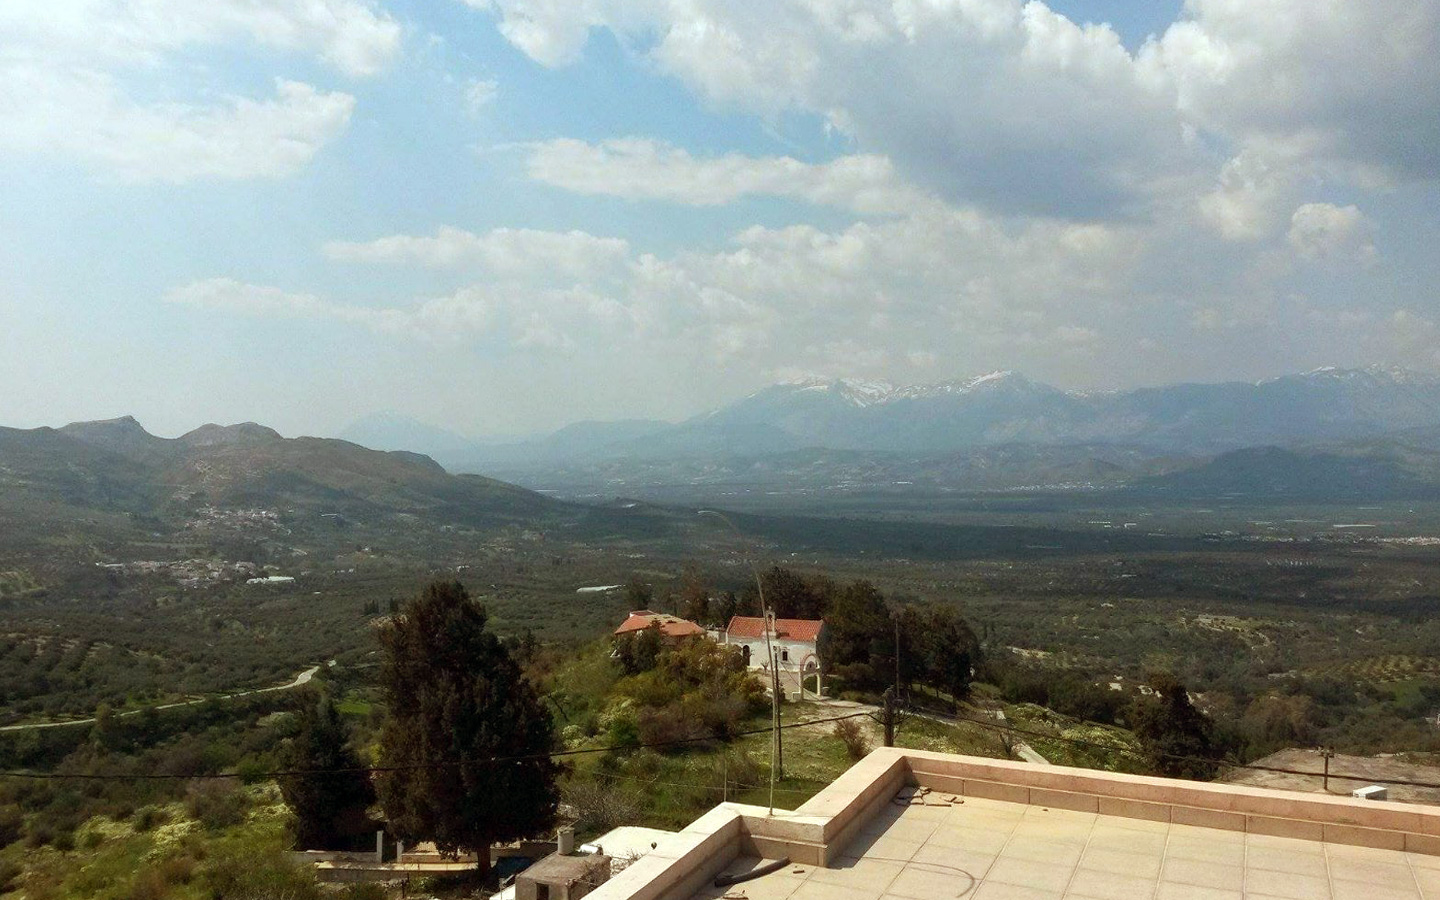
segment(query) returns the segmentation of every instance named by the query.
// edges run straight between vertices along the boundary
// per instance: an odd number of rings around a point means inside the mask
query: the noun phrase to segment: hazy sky
[[[684,417],[780,379],[812,374],[929,382],[1008,367],[1067,388],[1262,377],[1324,365],[1395,364],[1440,369],[1440,0],[1035,0],[4,0],[0,8],[0,424],[29,426],[132,413],[157,433],[174,434],[206,421],[262,420],[286,433],[333,433],[364,414],[389,409],[472,434],[532,431],[587,418]]]

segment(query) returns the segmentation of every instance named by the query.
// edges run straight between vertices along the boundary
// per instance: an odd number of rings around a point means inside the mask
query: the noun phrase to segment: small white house
[[[820,670],[819,644],[823,637],[825,624],[823,620],[774,619],[768,638],[777,655],[777,667],[782,671],[801,673]],[[734,616],[727,626],[724,636],[724,644],[741,648],[750,669],[769,669],[766,654],[766,620],[760,617]]]

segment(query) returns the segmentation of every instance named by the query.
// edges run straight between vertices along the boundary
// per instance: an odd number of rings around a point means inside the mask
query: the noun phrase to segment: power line
[[[85,780],[94,781],[149,780],[153,781],[240,778],[319,777],[344,774],[375,773],[459,768],[467,765],[518,763],[617,751],[681,746],[723,740],[714,735],[655,742],[553,751],[541,753],[490,757],[482,759],[440,763],[388,766],[375,766],[314,770],[275,770],[267,771],[188,774],[168,773],[47,773],[10,770],[0,771],[0,777],[39,780]],[[797,728],[866,716],[869,712],[857,712],[844,715],[784,724],[781,728]],[[761,728],[732,733],[727,737],[734,738],[771,733],[771,728]]]
[[[43,780],[123,781],[128,780],[154,781],[241,778],[320,777],[345,774],[369,774],[458,768],[463,765],[516,763],[638,749],[674,747],[723,740],[712,735],[656,742],[554,751],[543,753],[497,757],[462,762],[388,766],[374,766],[319,770],[273,770],[269,771],[185,774],[169,773],[50,773],[9,770],[0,771],[0,778]],[[1132,748],[1042,732],[915,706],[915,710],[950,722],[969,724],[985,729],[1115,753],[1121,753],[1146,761],[1155,758],[1252,771],[1322,778],[1322,773],[1282,767],[1238,762],[1157,751],[1150,753]],[[1394,778],[1358,777],[1336,774],[1331,777],[1400,786],[1440,790],[1440,783]],[[800,728],[862,717],[875,718],[869,710],[849,714],[782,724],[781,729]],[[769,734],[773,729],[764,728],[732,733],[730,738]],[[807,792],[778,788],[777,792],[802,794]],[[624,777],[607,774],[601,777]]]
[[[728,782],[724,785],[662,781],[635,776],[622,775],[615,773],[594,773],[596,778],[628,781],[651,785],[655,785],[723,793],[727,788],[740,791],[761,789],[766,786],[762,784],[749,784],[742,782]],[[817,791],[794,788],[777,788],[775,792],[804,796],[812,796]],[[813,779],[802,779],[823,786],[830,782]]]

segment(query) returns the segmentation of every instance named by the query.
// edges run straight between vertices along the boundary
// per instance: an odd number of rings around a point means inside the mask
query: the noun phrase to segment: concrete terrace
[[[727,888],[705,887],[691,895],[698,900],[745,897],[749,900],[931,900],[962,897],[977,900],[1239,900],[1243,897],[1301,900],[1427,900],[1440,896],[1440,857],[1040,807],[975,798],[953,804],[908,805],[877,815],[827,868],[799,865]],[[726,873],[749,871],[763,862],[755,857],[739,857],[724,869]]]
[[[1230,900],[1241,897],[1346,900],[1440,900],[1440,808],[1108,773],[888,748],[873,753],[793,813],[727,803],[717,807],[591,895],[596,900],[820,900],[925,900],[962,897],[980,900],[1057,900],[1071,897],[1098,900]],[[793,861],[780,870],[727,888],[712,886],[716,874],[744,872],[785,856]]]

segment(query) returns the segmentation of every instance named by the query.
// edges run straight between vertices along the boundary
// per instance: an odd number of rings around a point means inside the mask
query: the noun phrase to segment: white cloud
[[[289,292],[275,287],[255,285],[228,278],[214,278],[190,282],[167,293],[163,299],[171,304],[271,320],[298,319],[326,319],[368,327],[380,332],[397,333],[407,331],[414,314],[391,309],[376,309],[331,302],[312,294]]]
[[[0,40],[5,41],[7,56],[24,55],[59,63],[156,65],[163,62],[167,53],[188,46],[217,44],[243,40],[286,51],[316,54],[347,75],[369,76],[383,69],[398,53],[401,40],[400,24],[365,0],[101,0],[9,0],[0,6]]]
[[[579,193],[637,199],[657,199],[697,206],[725,205],[747,196],[781,196],[873,214],[908,213],[935,202],[899,179],[888,159],[873,155],[842,156],[824,164],[810,164],[788,157],[753,157],[736,154],[698,158],[681,148],[649,139],[627,138],[593,144],[573,139],[557,139],[533,145],[528,162],[529,175],[539,181]]]
[[[1107,25],[1079,25],[1036,0],[955,0],[919,3],[896,0],[776,0],[767,4],[699,0],[467,0],[498,15],[500,29],[513,44],[544,65],[568,64],[580,55],[593,28],[608,28],[712,103],[772,116],[791,109],[817,114],[854,139],[862,152],[892,160],[906,178],[955,202],[1001,211],[1084,218],[1145,217],[1185,206],[1230,240],[1256,240],[1280,233],[1302,183],[1333,182],[1369,188],[1436,177],[1440,159],[1440,3],[1414,0],[1189,0],[1180,21],[1132,55]]]
[[[1393,351],[1393,357],[1404,364],[1440,370],[1440,322],[1408,309],[1398,309],[1385,319],[1383,326]]]
[[[175,302],[261,317],[304,316],[433,340],[493,339],[518,349],[570,351],[582,347],[641,347],[644,353],[687,356],[720,364],[744,362],[761,370],[797,365],[844,374],[841,363],[871,369],[897,364],[931,367],[960,347],[998,362],[1017,348],[1073,353],[1106,341],[1098,324],[1077,320],[1076,306],[1120,293],[1134,265],[1138,240],[1128,229],[1038,221],[1018,228],[971,211],[931,209],[830,231],[808,226],[746,228],[721,252],[683,251],[668,257],[633,253],[623,241],[583,235],[501,229],[481,235],[446,227],[431,237],[394,236],[367,243],[331,243],[324,250],[336,261],[481,268],[485,278],[446,297],[376,309],[218,280],[189,285],[170,295]]]
[[[472,78],[466,83],[465,96],[466,108],[471,115],[478,115],[497,99],[499,92],[499,83],[495,80]]]
[[[1172,26],[1158,42],[1147,48],[1143,64],[1162,69],[1175,86],[1177,106],[1188,119],[1263,154],[1330,175],[1363,182],[1432,178],[1440,165],[1440,122],[1433,112],[1440,104],[1440,5],[1430,0],[1272,0],[1250,3],[1227,0],[1188,0],[1186,19]]]
[[[265,317],[304,317],[322,314],[327,310],[327,304],[314,295],[286,292],[277,288],[251,285],[227,278],[215,278],[190,283],[169,292],[165,298],[167,302],[188,306]]]
[[[892,160],[914,181],[953,200],[1013,211],[1113,216],[1141,203],[1173,178],[1189,176],[1190,157],[1169,85],[1136,66],[1113,31],[1103,26],[1080,27],[1037,2],[986,0],[940,3],[790,0],[763,3],[687,0],[548,2],[544,0],[494,0],[502,32],[518,47],[547,66],[573,61],[593,27],[606,27],[648,48],[649,59],[714,103],[772,115],[793,108],[819,114],[869,152]]]
[[[1355,205],[1341,207],[1326,203],[1309,203],[1298,207],[1293,213],[1287,241],[1299,256],[1309,261],[1327,261],[1350,264],[1357,263],[1364,265],[1372,263],[1378,254],[1372,240],[1373,225]]]
[[[529,275],[566,277],[597,277],[626,259],[630,248],[624,239],[599,237],[580,231],[556,232],[526,229],[500,228],[481,234],[444,226],[432,236],[393,235],[366,242],[333,241],[325,245],[324,254],[337,261],[396,264],[413,262],[428,266],[448,268],[480,267],[503,276]]]
[[[340,92],[322,92],[307,84],[277,80],[275,97],[266,101],[235,97],[209,107],[180,104],[138,105],[125,96],[110,77],[98,72],[63,74],[22,65],[0,65],[0,151],[36,156],[56,154],[79,160],[132,181],[183,182],[201,178],[280,177],[297,171],[348,124],[355,98]]]
[[[332,301],[312,294],[289,292],[276,287],[251,284],[228,278],[214,278],[191,282],[168,292],[163,299],[168,303],[264,320],[304,319],[333,322],[366,328],[380,334],[425,340],[466,339],[489,329],[494,319],[496,301],[481,290],[467,289],[407,307],[376,307]]]
[[[308,320],[365,328],[380,335],[441,344],[459,344],[495,337],[515,347],[546,350],[567,350],[576,347],[569,334],[600,329],[622,333],[634,324],[623,306],[587,288],[537,288],[520,293],[510,286],[476,283],[446,295],[401,305],[377,306],[326,299],[310,293],[289,292],[277,287],[251,284],[228,278],[213,278],[191,282],[171,290],[162,299],[171,304],[267,321]]]
[[[371,75],[383,69],[400,50],[401,27],[366,0],[11,0],[0,5],[0,152],[79,161],[94,170],[127,180],[181,182],[206,178],[282,177],[297,171],[347,126],[355,102],[352,95],[278,77],[274,97],[237,96],[213,89],[190,101],[174,94],[176,79],[168,78],[175,55],[190,48],[248,44],[317,56],[347,76]]]

